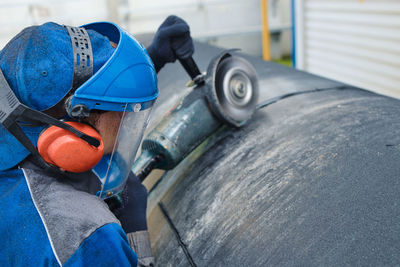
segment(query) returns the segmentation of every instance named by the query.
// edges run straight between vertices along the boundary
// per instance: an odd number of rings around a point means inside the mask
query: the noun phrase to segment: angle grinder
[[[192,79],[194,85],[191,90],[146,137],[142,143],[141,153],[136,160],[132,169],[142,182],[153,169],[159,169],[168,170],[172,169],[209,136],[223,124],[235,127],[241,127],[246,123],[255,111],[258,99],[259,89],[256,73],[251,64],[243,58],[233,54],[234,50],[227,50],[213,58],[208,66],[206,74],[202,75],[192,57],[180,61],[186,71]]]

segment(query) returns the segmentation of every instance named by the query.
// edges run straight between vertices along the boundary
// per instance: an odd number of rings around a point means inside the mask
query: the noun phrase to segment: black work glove
[[[113,211],[115,215],[119,220],[123,229],[127,234],[139,231],[147,230],[146,214],[147,204],[147,191],[137,176],[130,172],[124,191],[122,193],[122,205],[117,209]]]
[[[173,62],[177,59],[185,59],[191,56],[194,52],[194,48],[193,41],[190,35],[190,30],[188,24],[182,19],[176,16],[171,15],[161,24],[156,33],[152,43],[147,49],[148,52],[155,66],[157,73],[166,63]]]

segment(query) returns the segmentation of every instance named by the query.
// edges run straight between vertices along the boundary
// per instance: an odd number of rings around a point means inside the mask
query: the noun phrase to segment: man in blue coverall
[[[49,23],[24,29],[8,43],[0,53],[0,121],[0,232],[3,242],[0,252],[0,266],[137,266],[154,266],[148,237],[146,219],[147,191],[130,170],[152,106],[158,94],[156,74],[166,63],[191,56],[194,50],[188,26],[183,20],[175,16],[169,16],[161,25],[147,51],[132,37],[116,25],[109,23],[94,23],[78,28]],[[122,205],[111,211],[104,201],[119,192]]]

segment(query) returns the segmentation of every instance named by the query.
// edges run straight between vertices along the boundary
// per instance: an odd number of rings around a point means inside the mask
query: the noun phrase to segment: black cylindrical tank
[[[149,227],[156,261],[159,266],[268,266],[327,266],[400,265],[400,101],[329,80],[252,58],[248,58],[257,69],[260,80],[260,94],[264,99],[291,91],[322,89],[326,90],[286,98],[259,110],[245,128],[238,129],[225,128],[220,130],[173,170],[166,173],[151,191],[149,197]],[[202,69],[208,63],[201,58],[211,59],[217,49],[196,43],[197,59]],[[173,88],[173,82],[162,77],[171,77],[179,66],[169,66],[160,75],[160,84],[164,84],[166,88]]]

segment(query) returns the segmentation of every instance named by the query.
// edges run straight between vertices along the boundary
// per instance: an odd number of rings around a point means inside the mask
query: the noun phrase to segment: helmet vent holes
[[[90,67],[90,56],[88,55],[86,56],[87,60],[87,66]]]
[[[76,42],[74,42],[76,47],[78,48],[79,46],[77,37],[74,37],[74,41]]]
[[[82,62],[82,66],[80,67],[85,68],[85,63],[84,65],[85,61],[85,53],[84,52],[80,53],[82,54],[82,60],[81,58]]]

